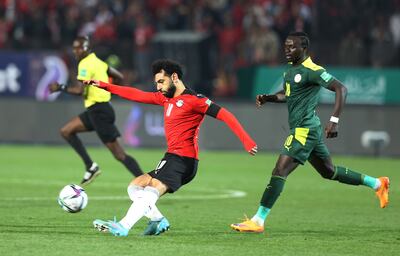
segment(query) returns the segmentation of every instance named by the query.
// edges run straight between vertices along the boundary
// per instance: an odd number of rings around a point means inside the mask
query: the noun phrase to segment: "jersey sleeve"
[[[249,152],[253,148],[257,145],[256,144],[253,139],[249,136],[240,123],[233,114],[224,108],[214,103],[209,99],[200,95],[199,95],[192,100],[192,105],[193,111],[211,116],[219,120],[224,122],[239,139],[242,143],[245,150]]]
[[[314,70],[310,71],[309,75],[309,79],[311,83],[319,85],[323,87],[327,88],[329,85],[335,78],[329,73],[324,69],[322,68],[323,69]]]
[[[204,114],[210,114],[208,113],[209,108],[215,105],[210,99],[201,95],[196,95],[198,96],[194,96],[191,101],[192,108],[194,112]],[[216,117],[216,115],[212,117]]]
[[[117,95],[121,97],[129,100],[138,102],[142,103],[158,105],[163,105],[166,100],[165,96],[161,94],[163,93],[157,92],[147,92],[131,87],[115,85],[100,81],[98,87],[102,88],[108,91],[113,94]]]
[[[85,80],[89,80],[93,78],[91,71],[92,69],[89,64],[89,62],[83,61],[81,61],[78,65],[78,71],[77,80],[83,81]]]
[[[253,148],[257,146],[255,142],[244,129],[240,123],[236,118],[234,115],[224,108],[220,108],[220,109],[216,117],[219,120],[223,121],[239,139],[242,143],[243,146],[247,152],[250,152]]]

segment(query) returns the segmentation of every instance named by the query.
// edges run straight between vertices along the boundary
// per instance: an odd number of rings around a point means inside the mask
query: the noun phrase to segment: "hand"
[[[254,156],[255,155],[256,155],[258,147],[257,149],[257,145],[256,145],[252,148],[250,148],[252,149],[248,151],[249,153],[250,154]]]
[[[325,128],[325,134],[326,138],[334,138],[338,136],[337,125],[337,123],[329,122]]]
[[[259,107],[267,102],[272,102],[276,101],[277,96],[275,95],[263,94],[261,95],[257,95],[256,98],[256,103],[257,107]]]
[[[60,84],[57,82],[53,82],[49,84],[48,88],[51,93],[53,93],[59,91],[60,91]]]
[[[98,87],[100,86],[100,84],[99,80],[86,80],[82,82],[84,83],[83,84],[87,86],[92,85]]]

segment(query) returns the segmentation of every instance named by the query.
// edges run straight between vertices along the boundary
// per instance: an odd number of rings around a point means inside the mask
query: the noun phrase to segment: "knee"
[[[126,156],[127,155],[123,152],[112,152],[115,159],[121,162],[123,162],[125,160]]]
[[[139,196],[140,198],[141,193],[143,192],[144,188],[141,186],[130,184],[127,189],[128,194],[131,201],[136,201]]]
[[[286,170],[280,166],[277,165],[273,170],[272,175],[275,176],[279,176],[285,178],[289,175],[288,174]]]
[[[68,128],[64,127],[62,128],[61,128],[59,132],[60,132],[60,134],[64,139],[68,139],[71,135],[72,133]]]
[[[321,172],[320,173],[321,177],[323,177],[325,179],[331,179],[333,178],[335,173],[334,169],[329,167],[330,168],[327,168]]]

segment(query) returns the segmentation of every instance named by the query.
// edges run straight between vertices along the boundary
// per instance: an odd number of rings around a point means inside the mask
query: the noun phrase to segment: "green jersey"
[[[321,86],[326,88],[334,80],[333,76],[326,72],[324,68],[313,63],[310,57],[309,57],[298,66],[289,65],[284,73],[284,82],[285,94],[288,108],[290,129],[293,129],[297,127],[303,127],[308,128],[315,127],[320,125],[320,120],[316,114],[315,109],[318,103]]]

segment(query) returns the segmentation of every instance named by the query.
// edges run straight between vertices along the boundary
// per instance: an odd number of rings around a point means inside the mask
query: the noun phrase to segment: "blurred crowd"
[[[70,44],[77,35],[89,35],[98,55],[117,68],[124,70],[127,84],[142,83],[148,79],[152,40],[157,33],[167,31],[190,31],[204,33],[213,38],[217,50],[211,59],[215,74],[213,93],[217,96],[228,96],[235,93],[235,72],[238,68],[253,65],[266,65],[273,66],[283,64],[282,42],[290,31],[306,31],[311,39],[312,54],[322,65],[390,67],[400,65],[400,0],[234,0],[85,0],[0,0],[0,49],[17,50],[50,49],[65,52],[65,56],[70,56]]]

